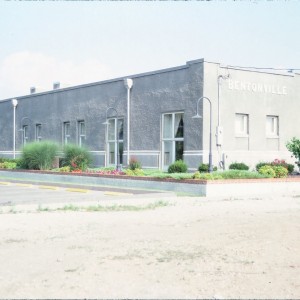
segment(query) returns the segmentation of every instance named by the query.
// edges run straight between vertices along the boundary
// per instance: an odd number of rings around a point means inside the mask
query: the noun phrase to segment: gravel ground
[[[16,213],[14,210],[2,210],[0,217],[0,284],[1,298],[176,298],[253,298],[300,299],[300,195],[285,197],[227,198],[172,197],[161,199],[149,196],[146,201],[131,202],[130,206],[126,206],[126,201],[106,201],[102,211],[78,211],[73,207],[58,211],[53,206],[49,212],[46,206]],[[117,204],[123,204],[116,209]]]

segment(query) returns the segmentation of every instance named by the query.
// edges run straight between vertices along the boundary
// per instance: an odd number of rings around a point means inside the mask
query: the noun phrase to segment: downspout
[[[130,157],[130,95],[130,91],[133,85],[133,80],[128,78],[124,79],[124,84],[127,89],[127,166],[129,165]]]
[[[16,155],[15,153],[16,151],[16,108],[18,104],[18,100],[16,99],[12,99],[12,102],[11,100],[13,107],[13,157],[15,160]]]
[[[220,158],[221,153],[221,149],[223,142],[223,128],[221,125],[220,106],[220,88],[221,80],[226,80],[230,78],[230,75],[228,74],[226,75],[219,75],[217,80],[218,88],[217,98],[218,104],[217,102],[218,109],[217,114],[218,112],[218,119],[216,131],[216,145],[218,150],[219,160],[219,165],[224,171],[225,166],[224,161],[224,157]]]

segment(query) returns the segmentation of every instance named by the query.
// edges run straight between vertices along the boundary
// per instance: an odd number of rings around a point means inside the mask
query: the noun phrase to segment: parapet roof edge
[[[127,78],[131,78],[132,79],[147,76],[155,75],[160,73],[164,73],[174,71],[188,68],[190,64],[199,63],[203,62],[205,60],[203,59],[199,59],[195,60],[187,61],[185,65],[178,66],[174,67],[166,68],[158,70],[141,73],[119,77],[111,79],[105,80],[89,83],[77,85],[69,87],[62,88],[54,90],[50,90],[37,93],[31,94],[15,97],[8,98],[6,99],[0,100],[0,102],[5,102],[10,101],[15,98],[19,100],[37,96],[48,94],[57,93],[63,91],[71,90],[76,89],[103,84],[105,84],[119,81],[123,80]]]
[[[294,77],[294,74],[292,74],[280,73],[280,71],[272,70],[273,71],[261,70],[257,70],[249,68],[242,68],[231,66],[220,66],[220,68],[229,69],[237,70],[241,71],[257,73],[264,74],[274,75],[281,76]]]
[[[290,77],[294,77],[294,74],[298,74],[296,72],[291,74],[281,73],[279,69],[276,73],[276,70],[272,70],[268,71],[265,69],[255,69],[255,67],[251,68],[252,67],[241,67],[237,66],[225,65],[220,63],[205,61],[205,63],[207,63],[219,65],[220,68],[227,69],[237,70],[241,71],[250,72],[261,73],[275,75],[286,76]]]

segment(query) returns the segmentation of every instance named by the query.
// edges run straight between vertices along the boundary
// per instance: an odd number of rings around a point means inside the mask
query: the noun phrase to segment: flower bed
[[[242,179],[211,180],[187,179],[179,180],[171,178],[140,177],[136,176],[118,175],[91,173],[66,173],[43,171],[9,170],[0,170],[0,178],[5,179],[14,179],[20,181],[32,182],[36,184],[45,183],[58,184],[62,185],[64,184],[88,187],[104,187],[132,189],[138,189],[156,191],[170,191],[178,193],[201,196],[221,196],[223,197],[259,195],[271,195],[300,194],[300,176],[294,176],[283,178]]]

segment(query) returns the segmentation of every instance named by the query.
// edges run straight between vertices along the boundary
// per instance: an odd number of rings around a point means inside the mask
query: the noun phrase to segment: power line
[[[291,72],[296,71],[300,71],[300,69],[298,68],[279,68],[263,67],[252,67],[236,66],[228,65],[228,67],[244,69],[251,69],[262,70],[266,70],[283,71]]]

